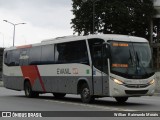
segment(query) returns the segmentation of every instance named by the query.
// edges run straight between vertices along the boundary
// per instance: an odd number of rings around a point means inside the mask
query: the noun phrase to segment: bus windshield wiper
[[[139,68],[141,63],[141,66],[146,74],[148,74],[146,70],[140,60],[138,54],[136,50],[136,56]]]
[[[133,64],[133,60],[130,49],[129,50],[129,56],[130,54],[129,60],[131,60],[131,64]]]
[[[136,50],[136,52],[136,58],[138,63],[138,67],[139,65],[140,60],[137,52]]]
[[[131,62],[131,66],[133,64],[133,60],[130,49],[129,50],[129,54],[128,65],[130,60]],[[126,74],[128,74],[129,65],[126,70]]]

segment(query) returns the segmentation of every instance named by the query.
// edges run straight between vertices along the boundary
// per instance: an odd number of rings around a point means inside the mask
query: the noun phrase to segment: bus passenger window
[[[29,53],[30,49],[20,49],[20,53],[19,62],[20,66],[27,65],[29,64]]]
[[[32,65],[36,65],[40,64],[41,56],[41,46],[38,46],[30,48],[29,57],[29,64]]]
[[[42,51],[41,60],[41,64],[53,64],[54,62],[54,45],[46,45],[42,46]]]
[[[88,53],[85,40],[79,40],[81,41],[77,41],[64,43],[57,44],[55,48],[55,61],[58,63],[74,63],[89,64]]]
[[[8,65],[7,58],[7,52],[5,52],[4,55],[4,64]]]
[[[11,65],[15,66],[19,66],[19,60],[20,52],[17,48],[17,50],[13,50],[12,52],[12,56],[11,60],[13,64]]]

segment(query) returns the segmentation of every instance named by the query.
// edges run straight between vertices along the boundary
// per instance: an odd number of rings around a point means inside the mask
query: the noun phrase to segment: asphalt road
[[[0,111],[15,111],[13,110],[20,111],[160,111],[160,96],[155,96],[137,97],[133,97],[128,99],[127,103],[123,104],[119,104],[113,99],[115,98],[108,98],[110,97],[96,99],[94,103],[92,104],[83,104],[80,99],[80,96],[76,95],[67,95],[65,98],[61,99],[55,99],[52,94],[44,94],[37,98],[26,98],[23,91],[17,91],[11,90],[1,87],[0,88]]]
[[[65,98],[61,99],[55,99],[52,94],[44,94],[37,98],[26,98],[23,91],[17,91],[11,90],[1,87],[0,88],[0,111],[160,111],[160,96],[155,96],[137,97],[129,98],[126,104],[119,104],[112,98],[107,97],[105,98],[96,99],[94,103],[92,104],[83,104],[80,99],[80,96],[76,95],[67,95]],[[92,118],[88,118],[86,119],[90,119]],[[92,119],[93,120],[97,118]],[[113,117],[112,120],[114,120]],[[81,119],[83,118],[78,118]]]

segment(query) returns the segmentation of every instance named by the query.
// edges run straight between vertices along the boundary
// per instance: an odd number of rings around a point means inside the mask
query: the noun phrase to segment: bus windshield
[[[125,77],[129,79],[135,79],[139,78],[140,79],[144,79],[148,77],[153,75],[154,73],[152,70],[152,57],[150,48],[148,43],[141,43],[135,42],[137,43],[131,42],[120,42],[110,41],[111,59],[111,63],[110,65],[112,74],[113,73],[119,75],[123,77]]]

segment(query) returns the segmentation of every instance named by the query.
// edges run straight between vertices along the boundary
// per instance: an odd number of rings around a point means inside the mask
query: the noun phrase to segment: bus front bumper
[[[133,96],[152,96],[154,94],[155,90],[155,83],[149,85],[145,87],[146,86],[142,86],[142,84],[130,85],[123,85],[123,84],[121,85],[116,83],[112,80],[110,80],[110,85],[111,83],[110,88],[110,96],[114,97],[129,96],[127,97],[131,96],[135,97]]]

